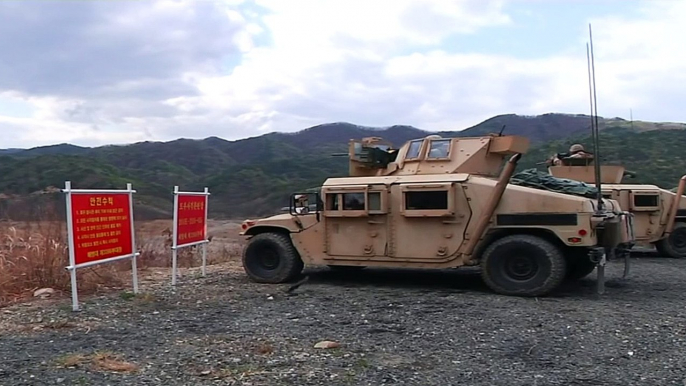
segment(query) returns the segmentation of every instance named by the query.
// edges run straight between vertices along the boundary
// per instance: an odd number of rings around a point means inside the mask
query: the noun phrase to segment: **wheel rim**
[[[279,263],[279,259],[278,255],[274,250],[270,249],[266,249],[261,251],[259,256],[258,263],[263,269],[272,270],[276,268]]]
[[[275,249],[267,247],[262,246],[254,251],[252,261],[254,267],[260,270],[272,271],[278,268],[280,262],[280,258],[278,253]]]
[[[535,276],[539,269],[538,265],[533,257],[522,255],[516,255],[508,258],[504,267],[504,273],[513,280],[524,281],[531,279]]]

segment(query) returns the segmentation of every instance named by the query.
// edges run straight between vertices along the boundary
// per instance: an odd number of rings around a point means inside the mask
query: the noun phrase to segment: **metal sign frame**
[[[202,192],[179,191],[179,186],[174,186],[173,194],[174,198],[173,211],[172,240],[172,244],[171,248],[172,252],[172,279],[171,284],[176,286],[178,273],[178,250],[182,248],[202,245],[202,277],[206,276],[207,246],[209,242],[207,232],[209,195],[210,196],[209,190],[206,186]],[[204,230],[203,240],[182,244],[178,244],[177,240],[178,236],[179,220],[179,196],[205,196],[204,207]]]
[[[133,193],[137,193],[132,188],[132,184],[128,182],[126,190],[98,189],[71,189],[71,181],[65,181],[65,188],[61,191],[66,194],[66,211],[68,239],[69,261],[69,266],[64,268],[69,271],[71,278],[72,306],[73,311],[79,311],[79,308],[76,273],[77,269],[114,262],[125,259],[131,259],[132,269],[132,284],[134,293],[139,293],[137,271],[137,258],[141,253],[137,251],[135,234],[133,204]],[[83,263],[77,265],[76,260],[74,222],[72,210],[72,196],[80,194],[128,194],[129,204],[129,214],[131,245],[131,249],[132,253]]]

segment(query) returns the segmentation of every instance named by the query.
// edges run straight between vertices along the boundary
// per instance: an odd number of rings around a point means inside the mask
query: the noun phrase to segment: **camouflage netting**
[[[513,175],[510,182],[511,184],[562,193],[576,195],[589,198],[597,198],[597,191],[596,187],[580,181],[573,180],[555,177],[547,173],[531,168],[522,171]]]

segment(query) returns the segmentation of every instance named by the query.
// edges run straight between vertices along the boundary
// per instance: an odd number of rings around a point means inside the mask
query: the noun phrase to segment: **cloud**
[[[238,16],[231,18],[212,2],[172,1],[150,2],[3,2],[0,6],[0,50],[11,55],[5,55],[0,63],[0,87],[38,95],[92,97],[119,97],[135,93],[141,99],[184,94],[195,91],[182,79],[185,71],[201,69],[209,73],[218,73],[221,57],[240,54],[235,41],[245,22]]]
[[[296,0],[285,2],[278,0],[255,0],[258,4],[268,9],[273,13],[263,18],[274,36],[274,41],[277,48],[296,51],[301,54],[306,53],[313,48],[338,50],[344,46],[350,49],[369,47],[391,49],[405,49],[409,45],[436,45],[441,43],[442,39],[454,33],[473,33],[480,27],[510,23],[509,17],[502,12],[503,1],[481,0],[454,1],[436,0],[385,0],[371,2],[363,0],[350,0],[346,1]]]
[[[455,34],[471,34],[485,26],[506,25],[512,21],[502,11],[502,1],[486,1],[448,2],[440,0],[407,0],[364,2],[359,0],[347,1],[292,0],[287,3],[275,0],[256,0],[268,13],[261,18],[271,35],[272,45],[256,48],[244,54],[242,62],[227,76],[200,78],[197,84],[203,96],[177,98],[168,102],[189,113],[210,107],[227,110],[226,136],[241,128],[252,128],[254,134],[269,131],[292,131],[323,122],[344,120],[364,124],[382,125],[400,123],[425,124],[422,120],[408,120],[407,111],[422,105],[421,100],[431,93],[430,84],[409,87],[396,81],[386,68],[392,59],[410,50],[439,47],[445,39]]]
[[[599,110],[602,103],[610,111],[627,111],[633,107],[634,118],[651,120],[684,120],[681,103],[686,97],[686,91],[682,86],[686,81],[686,53],[683,49],[686,44],[686,36],[679,25],[686,14],[686,2],[656,0],[642,3],[638,11],[638,16],[629,18],[614,16],[592,20],[593,30]]]
[[[526,23],[567,15],[541,14],[534,2],[417,0],[326,0],[242,0],[192,1],[153,0],[145,2],[0,2],[0,48],[5,53],[0,65],[0,129],[4,134],[0,147],[65,142],[89,145],[216,135],[231,139],[257,135],[270,131],[293,131],[324,122],[343,121],[369,125],[410,124],[428,130],[464,128],[501,113],[537,114],[549,112],[588,113],[588,97],[585,49],[587,20],[579,19],[576,40],[560,42],[555,54],[539,57],[509,54],[488,49],[489,41],[526,38]],[[683,3],[650,1],[635,9],[618,7],[615,15],[593,17],[599,113],[606,116],[625,115],[633,108],[635,118],[654,120],[681,120],[682,108],[676,104],[686,93],[680,89],[686,70],[683,48],[686,40],[677,23],[686,12]],[[27,105],[20,113],[3,107],[3,99],[8,106]]]
[[[125,124],[131,118],[143,119],[164,117],[172,120],[177,111],[163,102],[169,98],[198,95],[198,90],[186,74],[195,71],[209,76],[222,73],[225,59],[238,57],[246,47],[247,21],[237,12],[213,2],[160,0],[147,2],[0,2],[0,51],[4,53],[0,65],[0,91],[10,91],[15,99],[33,103],[39,112],[31,119],[18,120],[0,117],[0,126],[4,133],[19,127],[34,134],[17,136],[29,142],[33,136],[39,141],[51,140],[53,136],[44,137],[43,127],[66,131],[63,139],[88,141],[89,136],[98,141],[140,139],[140,130]],[[97,127],[122,125],[117,129],[97,131]]]
[[[203,78],[198,84],[203,96],[180,98],[173,102],[191,112],[211,108],[226,111],[226,131],[219,133],[230,137],[246,126],[258,131],[292,131],[323,122],[344,121],[370,125],[410,124],[429,130],[462,129],[495,115],[505,113],[536,114],[552,112],[588,113],[588,88],[585,45],[587,20],[579,20],[578,40],[561,44],[556,55],[536,58],[490,53],[458,52],[445,43],[457,35],[479,39],[479,32],[486,28],[501,28],[501,38],[515,22],[505,12],[505,4],[501,2],[462,2],[460,7],[447,2],[395,1],[376,6],[366,6],[360,2],[329,2],[298,0],[287,5],[275,0],[257,0],[272,12],[262,19],[273,36],[273,45],[254,49],[244,55],[242,62],[231,75]],[[650,67],[625,67],[626,58],[636,57],[636,52],[625,50],[614,55],[614,43],[630,44],[622,30],[636,23],[661,24],[676,10],[667,8],[657,9],[640,10],[637,19],[613,17],[617,24],[608,23],[606,18],[593,20],[605,34],[596,34],[596,52],[607,50],[597,57],[600,113],[608,116],[625,115],[630,107],[647,106],[651,95],[665,85],[664,74],[651,73]],[[655,109],[649,119],[676,120],[680,110]],[[636,84],[637,74],[654,79],[652,84]],[[665,36],[665,31],[652,34],[659,42],[658,36]],[[675,60],[676,69],[684,65]],[[449,12],[439,6],[451,6]],[[658,57],[670,54],[662,51]]]

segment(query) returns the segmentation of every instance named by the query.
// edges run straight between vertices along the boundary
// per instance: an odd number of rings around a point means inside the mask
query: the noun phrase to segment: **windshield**
[[[448,157],[450,149],[450,145],[451,139],[443,139],[441,140],[432,140],[428,156],[428,158],[444,158]]]
[[[417,140],[411,142],[405,158],[408,159],[417,158],[419,155],[420,150],[422,142],[422,140]]]

